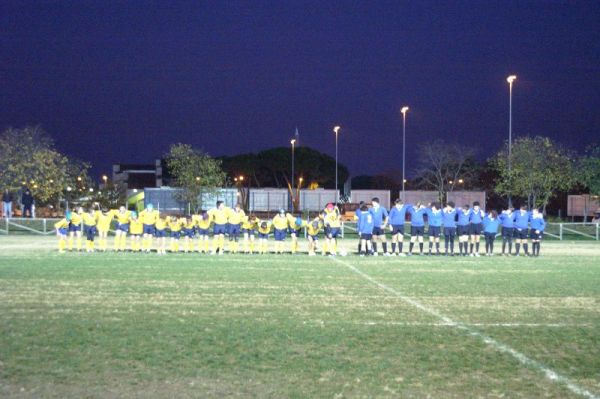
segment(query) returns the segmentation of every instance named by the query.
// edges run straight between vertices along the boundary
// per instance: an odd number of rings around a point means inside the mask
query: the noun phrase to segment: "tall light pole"
[[[512,93],[513,83],[517,77],[516,75],[511,75],[507,77],[507,81],[509,84],[509,129],[508,152],[508,163],[507,161],[509,178],[510,178],[511,174],[512,152]],[[508,204],[509,208],[512,207],[512,197],[509,191],[508,198]]]
[[[335,134],[335,188],[336,192],[335,196],[336,200],[336,207],[339,202],[339,198],[338,179],[338,133],[340,129],[340,126],[334,126],[333,130]]]
[[[406,115],[409,109],[408,105],[403,107],[401,108],[401,112],[403,116],[403,123],[402,154],[403,152],[402,159],[402,199],[404,202],[405,198],[405,164],[406,150],[405,152],[406,147],[405,143],[406,137]]]
[[[291,186],[292,196],[294,196],[295,173],[295,147],[296,139],[292,139],[290,140],[291,146],[292,163],[291,168],[291,180],[290,182]]]

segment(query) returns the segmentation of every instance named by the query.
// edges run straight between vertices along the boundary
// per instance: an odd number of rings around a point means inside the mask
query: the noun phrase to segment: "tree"
[[[523,137],[514,141],[512,147],[511,172],[508,171],[507,163],[508,157],[508,145],[495,156],[492,162],[499,175],[495,189],[499,194],[504,195],[512,194],[526,199],[529,207],[542,207],[544,212],[549,201],[557,191],[570,189],[575,181],[571,154],[565,149],[546,137],[537,136],[535,137]]]
[[[70,184],[74,186],[75,180],[78,175],[82,181],[88,181],[87,172],[89,165],[73,161],[55,149],[52,139],[38,126],[28,126],[20,129],[9,128],[0,135],[0,186],[16,191],[26,186],[30,189],[38,204],[42,205],[57,201],[65,195],[66,189]]]
[[[425,188],[430,188],[436,190],[440,201],[444,203],[447,192],[452,192],[456,186],[467,184],[476,177],[477,166],[473,157],[476,151],[471,148],[454,144],[449,144],[440,139],[420,145],[418,150],[421,156],[416,173],[421,184]]]
[[[202,194],[207,193],[213,193],[219,188],[224,186],[226,181],[226,175],[221,166],[222,162],[212,158],[207,154],[200,150],[194,149],[190,145],[178,143],[171,146],[168,154],[166,154],[166,162],[175,186],[182,188],[181,192],[177,194],[178,199],[189,204],[192,209],[196,212],[200,210],[202,205]]]
[[[596,145],[588,148],[585,155],[579,158],[577,162],[576,177],[579,183],[589,190],[590,196],[600,196],[600,146]],[[586,209],[584,209],[584,223],[587,219],[588,211],[587,206],[588,202],[586,200]]]

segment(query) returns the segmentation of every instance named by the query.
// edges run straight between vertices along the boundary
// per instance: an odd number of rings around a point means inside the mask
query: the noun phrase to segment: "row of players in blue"
[[[439,203],[432,203],[427,206],[420,204],[404,204],[399,198],[389,212],[379,204],[379,198],[373,198],[370,207],[362,202],[356,213],[360,238],[359,253],[363,256],[369,254],[378,255],[378,243],[381,243],[383,256],[397,255],[401,256],[412,255],[415,243],[419,243],[419,253],[423,256],[424,237],[426,223],[428,227],[427,233],[429,240],[429,254],[440,254],[440,235],[444,236],[445,256],[454,256],[455,238],[458,238],[459,255],[480,257],[479,248],[482,233],[485,240],[485,256],[493,256],[495,239],[499,234],[499,228],[502,227],[502,255],[508,256],[512,254],[513,238],[516,242],[514,255],[520,256],[521,245],[525,256],[530,256],[528,245],[530,238],[532,242],[532,256],[539,256],[541,242],[546,224],[542,214],[537,208],[530,211],[523,205],[518,211],[511,208],[504,210],[499,214],[494,210],[485,212],[477,201],[471,206],[455,207],[454,203],[450,201],[443,206]],[[411,216],[410,238],[409,249],[406,255],[403,251],[404,228],[407,214]],[[388,252],[385,232],[388,227],[392,234],[391,252]]]

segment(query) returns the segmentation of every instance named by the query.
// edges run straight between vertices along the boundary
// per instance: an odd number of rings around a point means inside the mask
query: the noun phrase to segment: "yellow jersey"
[[[173,232],[177,232],[181,231],[182,223],[181,224],[181,219],[171,218],[168,222],[169,229]]]
[[[278,214],[272,218],[272,223],[275,228],[275,229],[282,230],[287,229],[288,225],[288,220],[287,216],[282,216]]]
[[[211,220],[210,218],[204,219],[201,217],[200,218],[197,222],[197,226],[201,229],[204,230],[208,230],[210,226],[211,222]]]
[[[113,217],[113,213],[114,212],[110,211],[106,214],[100,211],[96,211],[96,215],[98,230],[102,231],[103,232],[107,232],[110,228]]]
[[[160,216],[159,211],[155,210],[151,210],[144,209],[146,210],[141,211],[139,215],[139,218],[143,224],[148,225],[155,225],[156,221]]]
[[[71,217],[71,221],[69,222],[73,225],[78,226],[81,224],[82,220],[82,215],[76,212],[72,212]]]
[[[138,219],[132,219],[130,222],[130,234],[133,235],[141,235],[143,231],[143,223]]]
[[[63,218],[63,219],[55,223],[54,226],[57,230],[58,229],[68,228],[69,224],[69,221],[65,218]]]
[[[228,215],[230,210],[230,208],[225,207],[221,209],[216,208],[210,209],[208,212],[209,215],[211,220],[216,224],[222,225],[227,223],[228,219]]]
[[[159,217],[156,221],[155,226],[157,230],[165,230],[165,229],[167,226],[168,221],[164,218]]]
[[[289,213],[287,213],[286,216],[286,218],[288,222],[288,226],[293,229],[297,229],[300,228],[296,226],[296,217]]]
[[[266,222],[266,227],[263,228],[262,226],[262,222],[259,220],[257,220],[257,228],[259,233],[263,234],[267,234],[270,232],[271,228],[271,224],[270,222]]]
[[[182,218],[181,221],[181,222],[185,229],[191,230],[195,228],[196,224],[196,222],[192,219],[188,221],[186,218]]]
[[[245,217],[242,223],[242,228],[247,230],[251,230],[256,229],[257,221],[257,219],[252,220],[247,217]]]
[[[130,222],[131,212],[127,210],[125,212],[121,212],[118,210],[113,210],[110,212],[113,212],[114,216],[119,224],[127,224]]]
[[[236,225],[238,225],[242,223],[244,218],[245,218],[245,213],[241,208],[238,212],[238,210],[229,208],[228,215],[228,223]]]
[[[307,224],[307,231],[308,235],[314,236],[319,234],[320,230],[321,230],[323,225],[321,221],[318,219],[316,219]]]
[[[84,225],[91,226],[96,226],[97,222],[97,217],[96,213],[93,214],[85,213],[82,216],[82,218]]]
[[[324,224],[330,226],[328,227],[337,228],[341,227],[341,217],[337,208],[333,208],[335,209],[331,211],[325,210]]]

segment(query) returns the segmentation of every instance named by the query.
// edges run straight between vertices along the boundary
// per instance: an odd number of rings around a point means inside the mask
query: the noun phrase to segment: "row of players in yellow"
[[[272,233],[275,239],[274,253],[284,253],[284,240],[289,233],[291,237],[290,253],[298,252],[298,238],[305,227],[308,239],[308,253],[313,256],[316,252],[319,233],[325,229],[325,239],[322,248],[322,254],[335,254],[337,250],[337,238],[340,233],[341,219],[338,208],[330,204],[318,216],[311,220],[304,220],[289,213],[282,209],[272,219],[262,220],[253,215],[247,216],[239,204],[231,209],[218,200],[216,207],[206,212],[185,217],[163,215],[150,204],[138,214],[122,207],[118,210],[102,211],[93,208],[86,212],[80,207],[74,212],[67,212],[65,218],[54,224],[59,239],[58,246],[60,252],[73,249],[82,250],[82,237],[86,237],[86,251],[93,252],[95,248],[94,239],[97,234],[99,238],[99,250],[107,251],[107,239],[112,221],[116,220],[114,248],[117,252],[127,250],[126,242],[128,233],[130,237],[130,250],[150,252],[154,247],[159,254],[167,254],[167,240],[170,236],[170,252],[190,252],[195,251],[209,253],[210,232],[213,235],[211,253],[223,254],[225,250],[225,236],[229,237],[229,252],[235,253],[239,252],[239,239],[243,244],[243,252],[248,253],[268,253],[268,239]],[[258,248],[255,247],[255,236],[258,242]],[[183,243],[180,247],[180,241],[183,237]]]

